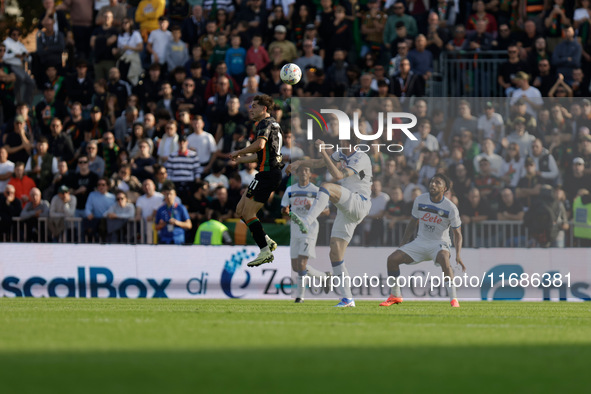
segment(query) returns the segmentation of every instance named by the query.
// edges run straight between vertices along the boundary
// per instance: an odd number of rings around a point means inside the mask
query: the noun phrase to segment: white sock
[[[315,268],[308,264],[307,267],[307,275],[313,277],[318,277],[322,278],[326,276],[326,272],[323,272]]]
[[[304,292],[305,292],[304,281],[304,277],[307,275],[301,275],[301,273],[297,273],[296,283],[295,298],[303,298]]]
[[[325,191],[319,191],[317,197],[314,201],[307,214],[305,218],[301,218],[307,223],[310,223],[317,219],[318,217],[326,207],[329,201],[329,195]],[[327,189],[321,188],[321,190],[325,190]]]
[[[344,280],[346,281],[341,280],[341,284],[338,288],[341,295],[344,298],[352,299],[352,294],[351,292],[349,280]],[[334,267],[333,268],[333,274],[341,278],[341,279],[349,277],[349,274],[343,261],[342,263]]]
[[[401,290],[398,284],[398,282],[396,279],[396,283],[391,287],[390,292],[391,296],[399,298],[401,298]]]
[[[457,298],[456,292],[456,288],[453,284],[453,280],[450,279],[447,284],[448,293],[451,301],[456,298]]]

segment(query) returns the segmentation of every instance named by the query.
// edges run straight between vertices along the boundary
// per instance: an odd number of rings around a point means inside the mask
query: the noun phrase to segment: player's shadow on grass
[[[327,347],[261,349],[229,349],[172,351],[112,351],[0,352],[0,379],[3,393],[138,393],[142,392],[175,393],[230,393],[241,392],[264,393],[387,393],[498,392],[525,393],[562,392],[567,386],[570,392],[586,392],[588,388],[588,356],[591,352],[591,345],[488,346],[425,346],[409,343],[401,336],[400,346],[335,348]]]

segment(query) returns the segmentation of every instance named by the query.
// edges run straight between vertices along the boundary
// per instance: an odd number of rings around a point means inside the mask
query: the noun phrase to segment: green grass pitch
[[[230,393],[241,392],[264,393],[374,393],[519,392],[526,393],[587,392],[589,387],[588,372],[591,353],[591,303],[461,302],[461,309],[453,309],[443,302],[409,302],[381,309],[375,301],[359,301],[357,308],[338,309],[332,307],[336,301],[308,301],[304,304],[293,304],[292,300],[278,301],[231,301],[7,299],[0,299],[0,389],[2,393]]]

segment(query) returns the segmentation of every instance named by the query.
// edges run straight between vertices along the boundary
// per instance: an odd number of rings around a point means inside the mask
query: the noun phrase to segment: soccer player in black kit
[[[246,265],[253,267],[272,262],[274,258],[272,252],[277,248],[277,244],[264,231],[262,225],[256,215],[270,196],[279,186],[282,178],[281,170],[283,166],[282,157],[280,153],[283,140],[282,130],[279,124],[269,113],[274,104],[273,99],[267,95],[257,95],[253,99],[249,112],[250,117],[256,122],[256,140],[248,147],[231,153],[231,157],[237,164],[257,161],[258,173],[250,184],[247,190],[242,196],[237,206],[237,213],[247,225],[255,241],[260,249],[259,255]]]

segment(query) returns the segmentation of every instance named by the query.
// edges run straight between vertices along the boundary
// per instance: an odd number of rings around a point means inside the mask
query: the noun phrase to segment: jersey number
[[[256,187],[259,181],[255,179],[253,179],[250,184],[248,188],[251,190],[255,190]]]

